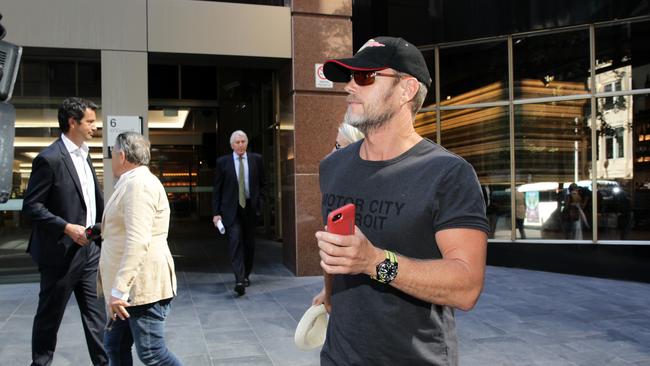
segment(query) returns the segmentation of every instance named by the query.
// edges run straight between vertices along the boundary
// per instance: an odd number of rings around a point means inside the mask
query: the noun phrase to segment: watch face
[[[397,263],[390,262],[387,258],[386,260],[380,263],[377,267],[377,278],[382,282],[387,283],[391,281],[396,277],[397,273]]]

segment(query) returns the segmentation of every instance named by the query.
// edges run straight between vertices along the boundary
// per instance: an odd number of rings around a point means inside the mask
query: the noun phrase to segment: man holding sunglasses
[[[326,61],[323,74],[333,82],[346,82],[348,108],[344,121],[362,131],[367,137],[322,160],[320,167],[320,185],[323,196],[322,216],[345,203],[354,202],[356,207],[355,235],[344,236],[321,231],[316,233],[325,282],[324,290],[314,298],[313,303],[325,303],[330,315],[326,341],[321,352],[321,365],[458,365],[458,346],[453,309],[470,310],[476,303],[483,287],[487,240],[489,229],[479,182],[470,164],[431,141],[418,135],[413,126],[415,116],[424,101],[431,79],[423,56],[416,47],[400,38],[380,37],[369,40],[352,58]]]

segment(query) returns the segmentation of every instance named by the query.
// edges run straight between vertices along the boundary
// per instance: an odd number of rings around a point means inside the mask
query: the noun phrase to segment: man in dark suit
[[[23,213],[32,220],[32,232],[27,250],[38,266],[40,274],[40,287],[38,307],[34,318],[32,338],[32,365],[47,365],[51,364],[57,341],[57,334],[67,303],[73,291],[80,310],[89,354],[94,365],[108,365],[107,357],[103,347],[103,335],[106,318],[102,301],[97,297],[96,288],[97,269],[100,250],[97,243],[87,240],[84,229],[101,221],[103,210],[102,192],[90,159],[86,142],[91,140],[96,129],[95,123],[97,106],[92,102],[78,98],[66,98],[58,109],[58,122],[63,135],[34,158],[32,172],[24,198]]]
[[[217,159],[215,171],[215,181],[213,193],[213,224],[218,227],[219,220],[225,227],[225,231],[228,241],[231,264],[235,275],[236,283],[234,290],[238,296],[244,295],[246,287],[250,285],[249,276],[252,270],[254,258],[256,216],[260,213],[263,199],[265,182],[262,156],[255,153],[247,153],[248,139],[246,134],[239,130],[232,133],[230,140],[233,153],[222,156]]]

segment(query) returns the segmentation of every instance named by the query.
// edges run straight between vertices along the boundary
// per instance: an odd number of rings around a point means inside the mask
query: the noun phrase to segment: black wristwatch
[[[370,276],[374,279],[382,283],[387,284],[394,280],[396,278],[398,271],[398,263],[396,254],[390,251],[385,250],[386,259],[376,265],[376,276]]]

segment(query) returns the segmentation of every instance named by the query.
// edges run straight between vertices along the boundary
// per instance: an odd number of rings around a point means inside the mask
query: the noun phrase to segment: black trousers
[[[246,200],[246,208],[242,208],[238,206],[236,218],[231,226],[226,228],[226,233],[228,241],[230,259],[236,282],[241,282],[251,274],[254,260],[255,244],[256,214],[250,200]]]
[[[97,297],[96,289],[97,283],[97,260],[81,269],[74,269],[59,267],[43,267],[39,269],[41,277],[38,307],[34,320],[32,334],[32,366],[51,365],[57,342],[57,334],[68,302],[72,293],[74,293],[81,313],[82,321],[86,342],[92,363],[96,365],[108,365],[108,359],[103,347],[103,336],[106,323],[106,313],[103,300]]]

